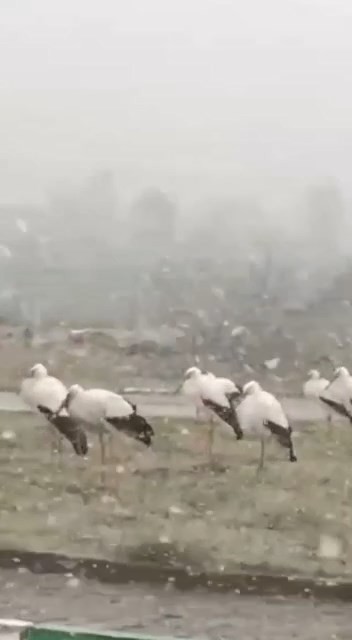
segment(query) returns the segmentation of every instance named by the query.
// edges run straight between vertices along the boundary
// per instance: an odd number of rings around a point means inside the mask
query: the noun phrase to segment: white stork
[[[103,389],[85,389],[76,383],[70,387],[61,404],[61,409],[66,409],[73,420],[78,421],[98,432],[101,452],[101,463],[105,465],[105,445],[104,436],[105,432],[119,431],[141,442],[147,446],[151,446],[154,430],[144,417],[137,413],[137,407],[121,396],[111,391]]]
[[[313,369],[308,372],[308,379],[303,385],[303,393],[304,397],[309,398],[319,398],[322,392],[329,384],[329,380],[322,378],[320,373],[317,369]]]
[[[198,422],[201,418],[202,413],[204,413],[207,420],[212,415],[210,411],[206,409],[203,403],[202,398],[200,393],[199,382],[195,374],[202,374],[201,370],[197,367],[190,367],[185,373],[183,382],[179,386],[176,391],[177,392],[180,390],[183,395],[190,400],[195,407],[196,413],[195,418]]]
[[[345,367],[339,367],[335,369],[333,380],[321,393],[320,398],[325,405],[326,405],[339,415],[347,418],[352,424],[352,378],[347,368]]]
[[[259,435],[261,443],[261,448],[258,471],[264,468],[264,445],[265,439],[269,436],[273,436],[278,443],[289,451],[289,460],[294,463],[297,459],[294,450],[292,440],[292,429],[280,403],[275,396],[263,390],[259,383],[255,381],[251,381],[245,384],[242,391],[244,398],[237,407],[236,411],[239,423],[244,434],[249,433]]]
[[[182,387],[183,392],[191,398],[198,408],[204,407],[217,416],[226,423],[231,426],[235,433],[238,440],[242,438],[243,434],[239,425],[233,403],[235,399],[239,397],[241,392],[240,388],[232,381],[226,378],[218,378],[214,374],[207,372],[202,372],[198,367],[191,367],[184,373],[184,381]],[[208,446],[209,456],[211,456],[214,436],[214,425],[211,419],[208,437]]]
[[[329,385],[330,384],[329,380],[323,378],[318,370],[313,369],[308,372],[308,378],[303,385],[303,396],[307,399],[314,401],[322,408],[327,420],[328,424],[331,425],[332,419],[332,412],[325,403],[321,401],[320,396]]]
[[[67,389],[63,383],[55,377],[49,375],[45,366],[41,364],[36,364],[30,369],[29,376],[22,381],[20,389],[20,395],[23,400],[32,410],[44,416],[50,424],[54,426],[60,435],[60,446],[61,444],[61,436],[64,436],[71,444],[76,454],[80,456],[86,456],[88,452],[88,446],[86,434],[80,425],[75,422],[68,414],[66,410],[60,408],[67,395]]]

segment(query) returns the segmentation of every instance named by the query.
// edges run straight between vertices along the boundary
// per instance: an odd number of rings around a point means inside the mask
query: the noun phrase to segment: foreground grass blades
[[[258,479],[256,473],[259,444],[256,440],[236,442],[230,430],[220,426],[216,431],[214,464],[210,468],[201,449],[206,426],[159,420],[155,425],[157,436],[153,450],[147,451],[117,435],[114,448],[119,457],[106,469],[108,489],[100,485],[95,442],[88,461],[78,461],[66,447],[63,466],[56,456],[53,461],[48,450],[46,429],[38,426],[38,418],[26,415],[0,414],[0,433],[13,432],[16,439],[0,439],[0,546],[37,551],[51,551],[104,558],[119,561],[148,562],[216,571],[231,572],[242,563],[309,574],[322,573],[344,575],[352,572],[352,547],[349,539],[352,522],[352,430],[338,424],[329,435],[325,425],[312,426],[294,436],[299,460],[296,465],[289,464],[283,451],[273,445],[268,448],[267,467]],[[322,550],[321,535],[337,539],[339,552],[329,557]]]

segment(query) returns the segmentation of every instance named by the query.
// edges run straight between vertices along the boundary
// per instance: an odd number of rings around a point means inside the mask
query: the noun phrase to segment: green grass
[[[350,541],[352,518],[352,432],[348,426],[336,426],[330,435],[324,425],[315,425],[294,437],[299,461],[295,464],[288,463],[286,452],[273,445],[268,445],[266,468],[259,480],[255,472],[260,448],[256,441],[236,441],[226,427],[218,426],[215,444],[215,463],[211,469],[200,446],[205,434],[205,426],[169,421],[154,421],[157,434],[153,450],[146,450],[136,443],[116,435],[115,448],[120,456],[107,469],[107,488],[101,485],[96,439],[87,464],[71,455],[67,446],[62,467],[57,456],[52,460],[49,447],[48,428],[40,424],[41,419],[28,415],[0,414],[0,433],[9,430],[16,434],[16,441],[0,439],[0,546],[39,551],[53,551],[76,555],[94,556],[122,561],[146,561],[229,572],[237,569],[240,564],[269,566],[273,569],[284,567],[292,572],[344,574],[352,572],[352,547]],[[321,534],[337,537],[341,544],[341,555],[335,559],[320,558],[318,552]],[[124,468],[116,472],[117,464]]]

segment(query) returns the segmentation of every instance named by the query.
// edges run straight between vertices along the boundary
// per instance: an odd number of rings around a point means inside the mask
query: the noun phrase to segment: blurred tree
[[[333,256],[331,252],[336,255],[340,249],[344,234],[346,220],[343,200],[340,192],[337,186],[333,183],[327,183],[308,188],[306,196],[306,209],[307,223],[312,246],[315,254],[324,256],[329,261]]]
[[[116,262],[116,253],[122,237],[119,233],[118,204],[113,175],[111,171],[100,171],[90,177],[81,185],[60,192],[52,198],[50,210],[51,214],[48,226],[48,233],[53,241],[53,249],[56,253],[57,257],[63,264],[88,267],[93,266],[113,266]]]
[[[158,258],[169,255],[174,246],[175,238],[177,210],[175,203],[171,200],[169,196],[157,188],[151,188],[146,190],[132,202],[128,215],[129,235],[135,251],[137,248],[140,253],[141,257],[154,256]]]
[[[240,268],[247,263],[253,240],[253,229],[261,228],[263,213],[256,203],[248,199],[233,198],[223,199],[218,198],[201,204],[194,217],[193,225],[189,229],[186,244],[188,251],[200,257],[205,257],[215,259],[230,259],[236,268]]]
[[[115,224],[118,212],[118,201],[115,186],[114,176],[112,172],[108,170],[101,170],[94,174],[86,180],[81,191],[80,198],[81,203],[85,217],[92,217],[99,216],[100,220],[103,219],[105,223]]]
[[[237,243],[237,237],[235,232],[236,222],[240,212],[239,203],[235,200],[215,199],[209,202],[201,203],[193,218],[193,223],[189,231],[187,242],[188,251],[193,254],[200,257],[215,257],[234,252],[234,248]]]

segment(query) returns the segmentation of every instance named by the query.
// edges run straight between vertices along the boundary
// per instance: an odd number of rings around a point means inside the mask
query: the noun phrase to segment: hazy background
[[[348,0],[161,0],[59,0],[12,0],[1,5],[0,22],[0,315],[5,319],[37,325],[45,321],[127,325],[188,324],[190,316],[218,331],[220,326],[252,322],[285,325],[287,314],[305,314],[300,326],[324,316],[329,331],[344,313],[346,328],[350,323],[350,277],[352,190],[350,177],[352,162],[352,6]]]
[[[292,427],[299,416],[308,418],[296,441],[299,466],[286,463],[286,452],[267,452],[265,475],[254,479],[259,449],[254,442],[237,443],[229,431],[216,429],[214,458],[208,466],[203,442],[209,431],[186,423],[178,412],[176,396],[134,396],[130,388],[175,391],[187,367],[195,364],[242,384],[254,378],[276,395],[300,394],[307,370],[317,366],[329,379],[336,364],[352,366],[352,0],[0,0],[0,408],[17,404],[4,391],[14,391],[35,362],[45,362],[50,372],[66,383],[123,392],[138,403],[141,414],[149,407],[170,414],[170,419],[154,420],[155,446],[149,455],[121,440],[106,450],[105,481],[91,454],[89,468],[65,457],[56,462],[37,417],[7,412],[0,418],[0,559],[2,565],[24,548],[138,564],[176,576],[180,568],[190,574],[241,572],[241,593],[246,564],[262,575],[273,567],[273,575],[304,576],[324,577],[308,594],[317,598],[329,584],[345,584],[352,569],[352,482],[350,425],[326,425],[293,399]],[[0,576],[0,609],[47,619],[55,583],[46,576],[34,589],[32,576],[19,575],[16,557],[16,578]],[[113,600],[130,631],[134,624],[126,599],[105,596],[94,587],[94,610],[86,598],[83,612],[100,610],[96,623],[110,626],[104,604]],[[64,614],[72,625],[79,617],[85,591],[81,562],[76,576],[66,579],[69,597]],[[231,637],[229,609],[210,610],[213,637]],[[275,615],[264,613],[262,601],[255,603],[256,637],[268,637]],[[242,638],[251,638],[253,599],[236,610],[236,628],[244,620]],[[319,637],[352,638],[339,609],[341,634],[333,623],[334,609],[329,603],[329,623]],[[205,610],[187,593],[188,618],[197,636]],[[307,599],[295,619],[291,603],[287,618],[291,639],[298,616],[310,637],[307,614],[313,607]],[[160,617],[153,602],[144,604],[135,626],[141,630],[141,620],[155,628]],[[177,601],[163,628],[183,628]],[[9,596],[9,588],[16,588],[16,604]],[[165,611],[168,601],[156,594]],[[273,580],[267,580],[273,601]],[[22,579],[31,596],[24,595]]]
[[[114,171],[122,195],[155,183],[185,200],[217,194],[249,194],[280,202],[311,181],[336,178],[350,196],[350,167],[352,159],[352,93],[350,85],[352,62],[352,7],[349,0],[168,0],[61,0],[14,0],[2,3],[0,29],[1,117],[1,198],[6,201],[43,201],[54,186],[108,166]]]

